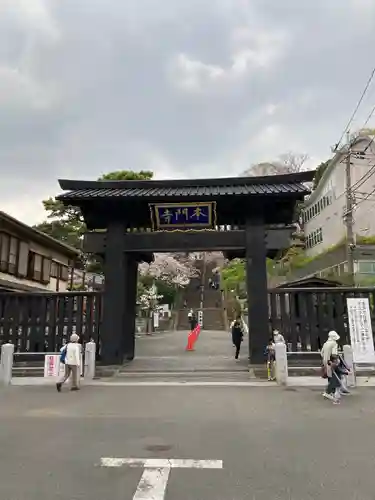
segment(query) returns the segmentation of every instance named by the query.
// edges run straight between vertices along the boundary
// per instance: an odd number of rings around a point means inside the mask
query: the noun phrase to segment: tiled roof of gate
[[[310,192],[303,182],[312,181],[313,172],[304,172],[297,174],[289,174],[278,176],[234,178],[163,181],[84,181],[59,180],[61,188],[69,191],[57,197],[62,200],[79,200],[133,198],[147,198],[198,197],[256,195],[304,195]]]

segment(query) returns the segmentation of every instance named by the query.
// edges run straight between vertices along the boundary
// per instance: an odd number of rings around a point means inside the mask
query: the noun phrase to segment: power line
[[[369,122],[373,115],[375,111],[375,104],[371,111],[364,123],[362,127],[361,127],[362,129],[366,128],[366,126]]]
[[[357,203],[355,205],[355,209],[357,209],[359,205],[365,201],[367,201],[375,192],[375,188],[370,192],[362,199]]]
[[[348,130],[360,106],[367,92],[374,77],[375,73],[375,67],[374,67],[367,82],[359,100],[345,128],[342,133],[340,138],[337,144],[336,149],[337,151],[337,148],[341,142],[345,134]]]

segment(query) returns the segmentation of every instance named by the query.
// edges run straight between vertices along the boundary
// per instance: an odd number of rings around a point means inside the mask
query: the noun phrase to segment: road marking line
[[[132,467],[162,468],[194,468],[223,469],[223,460],[203,460],[181,459],[146,459],[124,458],[119,458],[105,457],[101,459],[101,467],[120,467],[126,465]]]
[[[166,489],[171,468],[145,468],[143,472],[142,476],[135,493],[132,500],[163,500],[165,497]]]
[[[101,467],[121,467],[125,465],[132,467],[145,467],[132,500],[164,500],[170,472],[174,468],[218,469],[223,469],[223,460],[202,460],[180,459],[149,459],[121,458],[105,457],[101,459]]]

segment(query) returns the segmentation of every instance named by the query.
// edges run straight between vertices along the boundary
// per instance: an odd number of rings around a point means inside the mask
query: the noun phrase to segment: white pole
[[[84,374],[85,380],[90,380],[94,379],[95,375],[96,367],[96,346],[95,342],[91,341],[86,344],[85,349],[85,369]]]
[[[14,349],[14,345],[10,343],[1,345],[1,367],[0,372],[1,384],[7,386],[11,384],[12,377],[13,361]]]
[[[276,365],[275,363],[276,380],[278,385],[287,385],[288,381],[288,372],[287,351],[285,343],[276,343],[275,347]]]

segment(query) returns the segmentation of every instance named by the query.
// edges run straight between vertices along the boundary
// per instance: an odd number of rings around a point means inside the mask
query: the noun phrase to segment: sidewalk
[[[181,374],[177,374],[173,379],[152,381],[150,380],[144,381],[135,376],[133,381],[130,377],[127,381],[122,378],[115,378],[101,379],[89,381],[82,380],[82,386],[115,387],[132,387],[136,386],[153,387],[173,386],[188,387],[197,386],[236,387],[265,387],[273,388],[278,387],[276,383],[272,382],[252,379],[247,381],[225,380],[193,380],[181,379]],[[323,388],[327,384],[326,380],[316,377],[302,377],[289,377],[287,387],[302,387]],[[56,380],[46,379],[42,377],[20,377],[12,379],[12,386],[52,386],[56,384]],[[357,377],[357,387],[375,387],[375,377]]]

